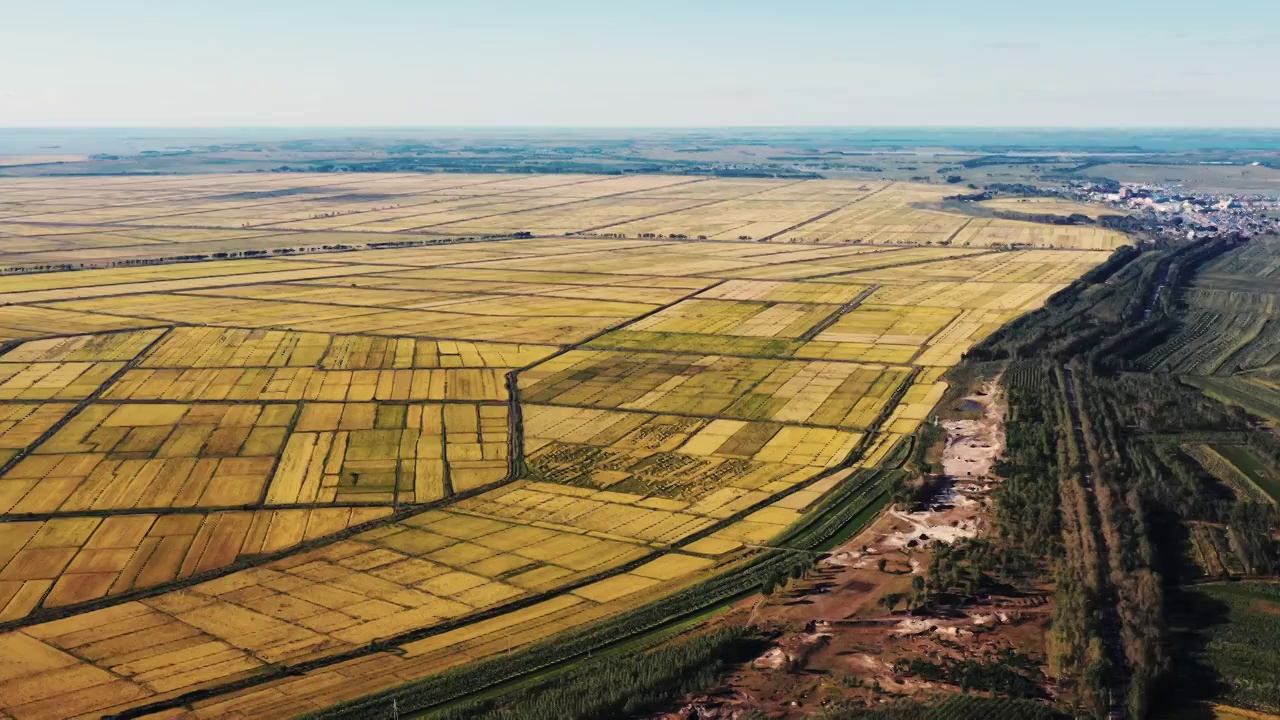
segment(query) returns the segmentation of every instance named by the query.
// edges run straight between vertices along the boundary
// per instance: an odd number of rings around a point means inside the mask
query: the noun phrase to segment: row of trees
[[[1126,702],[1133,717],[1146,717],[1154,689],[1169,670],[1166,585],[1184,580],[1187,522],[1226,523],[1245,566],[1272,573],[1277,567],[1275,508],[1230,493],[1182,450],[1180,443],[1209,434],[1235,434],[1273,461],[1280,460],[1280,445],[1241,411],[1218,403],[1171,376],[1137,372],[1136,357],[1168,338],[1183,320],[1182,291],[1209,262],[1242,246],[1239,238],[1221,237],[1203,241],[1142,251],[1126,247],[1055,297],[1043,309],[1007,326],[971,353],[971,361],[1007,360],[1006,385],[1010,411],[1006,422],[1007,452],[996,470],[1008,480],[995,492],[1000,537],[1032,557],[1048,558],[1056,581],[1056,601],[1051,643],[1051,668],[1081,711],[1100,717],[1108,711],[1109,696],[1121,686],[1128,687]],[[997,563],[1017,563],[1012,556]]]

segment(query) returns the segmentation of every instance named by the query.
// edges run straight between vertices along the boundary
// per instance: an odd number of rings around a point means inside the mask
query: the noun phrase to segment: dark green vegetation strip
[[[1173,620],[1177,624],[1184,656],[1178,664],[1169,684],[1198,690],[1201,697],[1225,704],[1270,713],[1280,713],[1280,615],[1280,583],[1243,582],[1199,586],[1180,599]]]
[[[728,627],[629,655],[617,655],[575,663],[569,671],[528,683],[513,692],[496,697],[473,700],[426,716],[435,720],[577,720],[626,717],[655,708],[715,682],[728,667],[757,655],[763,649],[763,639],[752,637],[745,628]]]
[[[1199,376],[1211,376],[1225,384],[1234,384],[1244,377],[1241,373],[1274,370],[1280,353],[1280,240],[1265,237],[1255,239],[1204,264],[1175,295],[1178,311],[1168,340],[1137,357],[1144,369]],[[1254,384],[1252,394],[1259,406],[1271,405],[1273,411],[1280,403],[1280,391]]]
[[[953,695],[931,702],[901,701],[886,707],[872,709],[851,707],[830,709],[817,717],[821,720],[1067,720],[1068,716],[1042,703],[1027,700],[961,695]]]
[[[1274,575],[1280,567],[1275,506],[1233,492],[1184,451],[1187,444],[1211,443],[1262,478],[1280,465],[1280,440],[1241,409],[1222,404],[1171,372],[1241,370],[1243,363],[1274,361],[1266,329],[1274,318],[1263,316],[1225,323],[1210,322],[1203,312],[1211,300],[1229,310],[1231,298],[1204,296],[1208,268],[1216,273],[1219,292],[1224,272],[1267,274],[1280,265],[1256,258],[1280,258],[1280,238],[1242,239],[1226,236],[1195,242],[1120,249],[1111,259],[1053,297],[1043,309],[1008,324],[969,354],[970,362],[1008,362],[1004,380],[1008,394],[1007,451],[998,472],[1008,479],[995,494],[1000,532],[1028,550],[1046,550],[1057,581],[1050,659],[1065,698],[1079,716],[1150,717],[1154,700],[1176,708],[1205,682],[1171,682],[1183,666],[1180,638],[1166,629],[1180,583],[1202,580],[1203,573],[1189,556],[1199,538],[1220,536],[1221,562],[1234,575]],[[1241,306],[1255,313],[1270,306],[1253,298]],[[1258,282],[1242,282],[1240,286],[1256,294]]]
[[[1270,467],[1249,448],[1244,446],[1218,445],[1213,448],[1276,502],[1280,502],[1280,482],[1274,466]]]
[[[1258,383],[1250,382],[1242,377],[1229,377],[1185,376],[1185,381],[1200,388],[1204,393],[1224,403],[1237,405],[1254,414],[1280,423],[1280,392],[1268,388]]]
[[[986,650],[981,656],[974,652],[970,657],[958,658],[944,656],[935,660],[925,657],[902,658],[893,664],[894,674],[918,677],[930,682],[952,685],[969,690],[1023,698],[1036,698],[1042,696],[1045,681],[1038,662],[1024,654],[1008,648],[996,651]]]

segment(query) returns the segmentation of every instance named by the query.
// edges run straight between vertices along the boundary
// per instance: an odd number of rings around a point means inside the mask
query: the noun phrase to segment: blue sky
[[[1280,126],[1280,1],[1242,0],[1218,7],[1181,0],[1154,3],[1044,0],[727,1],[396,0],[241,0],[144,2],[140,0],[0,0],[0,126],[467,126],[743,126],[776,125],[1180,126]]]

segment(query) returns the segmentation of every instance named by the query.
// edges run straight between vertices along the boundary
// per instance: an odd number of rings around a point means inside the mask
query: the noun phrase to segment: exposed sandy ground
[[[948,617],[913,617],[902,611],[889,615],[879,600],[890,592],[909,593],[912,575],[928,567],[932,543],[975,536],[987,530],[988,493],[998,480],[989,474],[1004,445],[1003,404],[987,390],[969,397],[967,418],[944,421],[948,436],[941,462],[952,483],[929,508],[917,513],[891,509],[858,536],[833,551],[805,580],[775,594],[772,598],[745,601],[722,621],[753,624],[778,635],[771,647],[751,664],[730,674],[719,689],[686,701],[678,711],[661,716],[669,720],[735,720],[754,710],[776,718],[807,718],[835,700],[882,702],[893,698],[955,689],[894,675],[893,661],[936,653],[957,656],[1011,647],[1040,655],[1050,613],[1042,597],[994,598]],[[885,559],[887,572],[878,570],[878,560]]]

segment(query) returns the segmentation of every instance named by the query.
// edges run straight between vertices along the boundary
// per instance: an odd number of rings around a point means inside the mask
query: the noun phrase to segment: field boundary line
[[[816,337],[836,323],[842,317],[858,307],[875,292],[879,290],[884,286],[873,283],[848,302],[838,308],[828,316],[820,321],[796,339],[800,342],[805,343],[814,341]]]
[[[762,241],[770,241],[777,237],[818,221],[852,206],[860,203],[886,190],[896,183],[891,181],[885,185],[861,197],[848,202],[784,229],[764,237]]]
[[[560,403],[552,401],[529,401],[529,405],[558,407],[655,416],[670,416],[694,419],[713,420],[721,419],[745,422],[758,422],[786,426],[847,431],[852,432],[865,432],[869,429],[865,427],[831,425],[791,421],[778,421],[765,418],[753,419],[724,415],[691,413],[676,411],[658,411],[634,408],[612,407],[604,407],[582,404]],[[761,379],[757,384],[768,377]]]
[[[945,257],[923,259],[893,264],[887,264],[847,270],[842,270],[813,276],[799,280],[800,282],[820,280],[829,278],[887,269],[950,261],[962,258],[966,259],[1006,252],[1002,250],[988,250],[983,252],[966,253]],[[938,246],[909,246],[901,249],[925,248]]]
[[[259,208],[283,203],[296,202],[300,199],[307,197],[308,193],[292,193],[285,195],[278,195],[269,199],[273,202],[252,203],[232,208],[237,209]],[[157,201],[153,199],[76,208],[68,212],[74,213],[150,204]],[[23,224],[56,224],[56,221],[27,221],[20,218],[44,215],[64,214],[62,212],[33,212],[15,216],[5,217],[4,221],[11,221]],[[201,201],[227,194],[216,190],[211,192],[187,192],[185,198],[164,198],[164,200]],[[208,212],[208,209],[191,212],[144,216],[133,220],[140,220]],[[377,181],[383,178],[366,177],[357,179],[347,180],[347,184],[361,184]],[[343,179],[319,183],[325,187],[337,187],[343,184]],[[245,178],[235,178],[225,183],[231,185],[239,181],[252,181]],[[214,187],[223,188],[222,183]]]
[[[553,203],[545,206],[500,212],[468,218],[435,223],[431,223],[408,229],[411,232],[458,223],[467,223],[526,212],[530,212],[615,198],[647,191],[642,189],[619,192],[598,197],[573,200],[562,203]],[[662,187],[674,187],[694,184],[705,182],[711,178],[702,177]],[[606,176],[606,179],[617,176]]]
[[[711,199],[706,202],[692,205],[688,207],[655,213],[645,216],[604,224],[575,231],[571,234],[576,235],[593,232],[604,229],[633,222],[639,222],[680,212],[699,209],[717,204],[734,201],[739,201],[766,192],[792,186],[806,181],[805,179],[795,180],[795,181],[757,191],[733,198],[727,198]],[[700,240],[688,238],[682,238],[696,243]],[[670,238],[651,238],[655,239],[672,239]],[[757,239],[750,242],[758,242]]]
[[[425,207],[454,200],[467,200],[483,198],[493,198],[516,197],[520,191],[505,190],[497,192],[468,196],[464,198],[455,198],[441,197],[428,202],[397,206],[406,208],[417,207]],[[604,181],[618,176],[607,175],[599,177],[591,177],[549,186],[541,189],[564,188]],[[480,185],[497,184],[514,181],[523,178],[517,175],[489,182],[472,183],[430,190],[431,193],[442,192]],[[300,220],[285,220],[259,225],[253,227],[268,227],[288,223],[305,222],[309,220],[321,218],[309,218]],[[336,217],[356,216],[381,210],[376,209],[351,212]],[[320,230],[326,232],[348,232],[344,228],[350,226],[336,226],[330,229]],[[494,204],[495,200],[487,202],[477,202],[476,208]],[[357,222],[356,225],[365,223]]]
[[[288,665],[283,664],[267,667],[265,672],[131,707],[104,717],[119,718],[135,718],[169,709],[189,706],[198,702],[297,675],[383,652],[394,652],[394,648],[405,643],[432,637],[546,601],[593,583],[623,574],[666,554],[679,551],[688,545],[703,539],[763,508],[803,490],[832,475],[852,467],[865,451],[911,383],[903,383],[878,419],[877,427],[866,433],[858,445],[841,462],[733,514],[688,535],[662,549],[651,552],[620,565],[553,589],[515,600],[507,604],[488,608],[432,626],[407,631],[400,634],[374,640],[363,646],[326,656]]]
[[[0,632],[20,628],[154,596],[191,586],[245,569],[258,566],[350,538],[362,532],[473,497],[509,484],[522,477],[524,466],[522,412],[509,413],[510,446],[519,450],[508,457],[508,473],[502,479],[458,493],[451,497],[409,506],[392,504],[403,509],[386,517],[376,519],[272,553],[240,557],[229,565],[174,581],[117,595],[32,613],[14,620],[0,623]],[[509,397],[519,407],[518,373],[573,350],[577,346],[563,346],[555,353],[508,372],[508,388],[516,392]],[[596,333],[593,337],[602,336],[642,317],[629,319]],[[169,327],[156,339],[156,343],[168,336],[173,327]],[[699,289],[668,305],[673,305],[703,290]],[[664,306],[655,309],[645,316],[661,312]],[[385,502],[373,506],[386,507]],[[110,511],[114,514],[126,514],[119,511]],[[134,514],[147,514],[140,510]],[[138,356],[150,350],[150,346]]]
[[[318,502],[246,504],[235,505],[167,507],[134,507],[15,513],[0,515],[0,523],[42,521],[63,518],[103,518],[119,516],[154,515],[208,515],[217,513],[296,510],[359,508],[390,508],[417,507],[419,504],[390,501],[316,501]]]
[[[50,427],[8,460],[0,465],[0,477],[2,477],[39,447],[49,440],[69,422],[80,414],[121,378],[127,372],[137,366],[139,360],[169,335],[173,328],[168,327],[130,360],[126,362],[114,373],[106,379],[84,398],[76,402],[70,410]],[[0,520],[8,516],[0,515]]]
[[[94,404],[107,405],[167,405],[195,403],[225,405],[287,405],[303,403],[310,404],[348,404],[355,403],[381,405],[403,404],[436,405],[467,405],[498,406],[507,404],[506,399],[483,399],[471,400],[449,399],[408,399],[404,400],[376,399],[364,401],[292,399],[249,399],[237,398],[215,399],[207,398],[185,399],[147,398],[133,399],[116,399],[98,398]],[[51,403],[75,403],[75,399],[29,399],[0,399],[0,403],[8,404],[35,405]],[[286,370],[311,369],[311,366],[264,367],[232,367],[186,368],[193,371],[238,369],[257,370]],[[510,368],[431,368],[431,370],[474,369],[506,370]],[[142,367],[135,370],[172,370],[183,368],[161,367]],[[391,372],[392,368],[372,369],[375,372]],[[331,370],[322,370],[326,372],[346,372]],[[421,371],[430,370],[425,368],[415,368]]]

